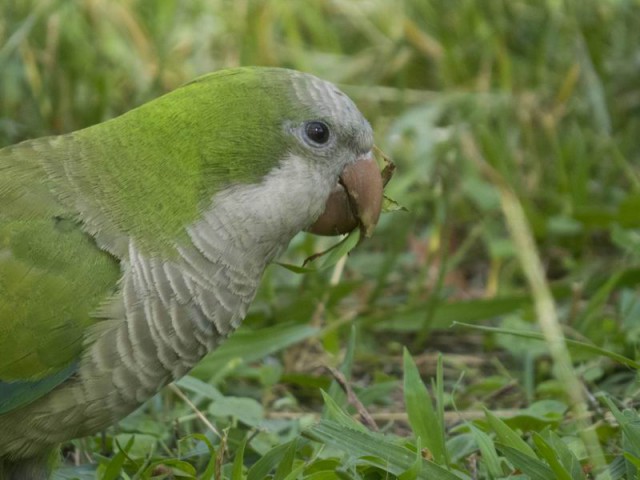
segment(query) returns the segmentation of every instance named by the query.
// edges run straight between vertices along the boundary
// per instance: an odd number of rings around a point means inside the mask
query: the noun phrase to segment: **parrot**
[[[383,203],[383,182],[373,151],[373,129],[353,101],[333,84],[307,73],[276,67],[237,67],[204,74],[168,93],[110,120],[69,133],[28,140],[0,149],[0,480],[48,479],[56,466],[60,443],[99,432],[131,413],[167,384],[181,377],[239,327],[254,297],[265,268],[284,251],[294,236],[302,231],[332,236],[360,229],[361,236],[370,236],[378,221]]]

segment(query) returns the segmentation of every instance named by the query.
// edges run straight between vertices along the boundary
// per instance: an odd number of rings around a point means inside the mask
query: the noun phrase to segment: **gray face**
[[[306,176],[329,179],[329,183],[319,180],[302,192],[301,197],[312,190],[322,190],[324,209],[323,213],[315,217],[316,221],[307,229],[313,233],[331,235],[346,233],[359,226],[364,236],[369,236],[376,224],[380,213],[382,200],[382,182],[379,169],[371,153],[373,146],[373,133],[371,127],[352,101],[334,85],[316,77],[298,72],[291,72],[293,90],[297,100],[302,105],[306,117],[301,122],[292,122],[286,126],[288,132],[297,139],[299,157],[307,159],[308,169]]]
[[[338,146],[349,149],[357,156],[367,153],[373,146],[373,132],[371,127],[353,102],[333,84],[311,75],[295,72],[292,77],[294,91],[300,102],[314,111],[318,119],[327,123],[332,133],[336,136],[335,141],[342,144]]]

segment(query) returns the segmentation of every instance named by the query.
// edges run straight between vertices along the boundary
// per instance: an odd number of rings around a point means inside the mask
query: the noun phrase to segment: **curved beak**
[[[371,152],[359,157],[354,163],[347,165],[339,177],[339,181],[327,200],[324,211],[320,216],[306,231],[320,235],[337,235],[350,232],[358,226],[364,237],[370,237],[378,221],[381,212],[383,195],[383,180],[378,166]]]

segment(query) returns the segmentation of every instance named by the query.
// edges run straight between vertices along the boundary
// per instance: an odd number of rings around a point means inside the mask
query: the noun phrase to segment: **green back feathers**
[[[120,275],[118,260],[96,247],[95,240],[81,230],[73,212],[66,210],[47,186],[48,176],[36,150],[49,145],[50,139],[40,139],[0,150],[0,353],[0,413],[16,408],[44,394],[72,374],[77,359],[82,352],[85,328],[97,321],[90,316],[115,289]]]
[[[0,258],[0,350],[0,380],[39,379],[64,367],[74,360],[81,350],[84,329],[93,322],[90,315],[110,293],[114,292],[120,273],[117,261],[97,248],[93,240],[67,219],[5,219],[0,215],[0,251],[5,252]]]

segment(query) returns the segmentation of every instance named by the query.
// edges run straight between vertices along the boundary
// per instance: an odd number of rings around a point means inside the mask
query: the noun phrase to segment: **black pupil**
[[[309,138],[313,141],[319,144],[323,144],[327,142],[329,138],[329,129],[327,125],[321,122],[309,122],[306,128],[306,133]]]

